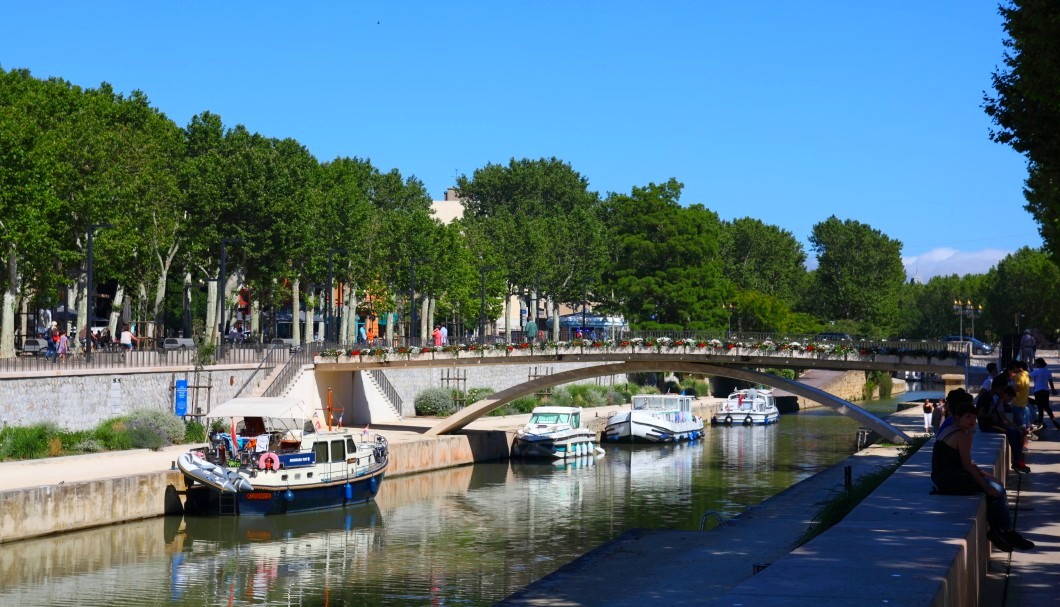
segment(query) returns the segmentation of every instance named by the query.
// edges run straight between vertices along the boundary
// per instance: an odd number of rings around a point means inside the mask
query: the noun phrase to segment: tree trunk
[[[120,282],[117,287],[111,310],[108,326],[112,336],[119,336],[121,329],[119,325],[118,320],[121,313],[125,295],[125,288]]]
[[[207,303],[206,322],[204,339],[207,343],[218,344],[217,315],[217,304],[218,292],[216,280],[207,280]]]
[[[511,303],[511,298],[510,293],[505,297],[504,306],[505,337],[505,341],[509,343],[513,342],[511,335],[512,330]]]
[[[559,307],[557,303],[549,301],[552,312],[553,321],[552,324],[552,341],[559,341],[560,337],[560,330]]]
[[[300,279],[296,277],[292,281],[292,337],[294,345],[302,343],[301,339],[300,314],[301,309],[300,300]]]
[[[3,296],[2,309],[0,309],[0,358],[13,358],[15,354],[14,331],[14,321],[16,308],[18,277],[17,272],[17,254],[15,246],[11,244],[8,248],[7,264],[8,272],[8,287]]]
[[[256,339],[258,343],[263,343],[263,335],[260,324],[261,310],[261,305],[258,298],[254,298],[251,302],[251,324],[250,328],[252,339]]]
[[[387,322],[386,339],[389,344],[393,344],[394,332],[393,330],[395,318],[393,312],[387,312]]]

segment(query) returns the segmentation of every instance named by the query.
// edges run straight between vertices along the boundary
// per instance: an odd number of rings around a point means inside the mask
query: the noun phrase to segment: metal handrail
[[[235,394],[233,398],[239,397],[257,374],[257,373],[263,369],[273,356],[275,352],[281,351],[277,349],[271,349],[266,352],[259,364],[255,369],[248,377]],[[276,366],[272,364],[269,368],[270,372]],[[263,375],[267,377],[268,372]]]
[[[371,370],[370,373],[383,392],[386,397],[399,413],[402,409],[403,401],[393,386],[386,377],[383,370]]]
[[[273,397],[282,396],[284,392],[295,378],[302,365],[312,363],[314,357],[323,347],[317,344],[307,344],[304,346],[294,351],[283,367],[280,373],[273,381],[264,392],[263,396],[268,397]]]
[[[724,527],[729,526],[720,513],[714,510],[710,510],[703,514],[700,520],[699,530],[701,531],[705,530],[705,526],[708,518],[715,518],[718,522],[717,526]]]

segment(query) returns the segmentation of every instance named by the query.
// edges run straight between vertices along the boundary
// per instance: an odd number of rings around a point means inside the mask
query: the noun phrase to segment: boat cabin
[[[575,429],[580,428],[580,421],[581,409],[577,407],[555,407],[548,406],[544,407],[536,407],[531,414],[529,425],[569,425],[570,428]]]

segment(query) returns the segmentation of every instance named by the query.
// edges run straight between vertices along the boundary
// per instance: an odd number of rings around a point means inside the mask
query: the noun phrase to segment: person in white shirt
[[[1046,365],[1044,359],[1039,357],[1034,360],[1034,368],[1030,375],[1032,383],[1032,391],[1037,409],[1037,423],[1039,427],[1043,425],[1045,412],[1047,412],[1056,429],[1060,430],[1060,423],[1056,420],[1049,401],[1050,394],[1055,395],[1056,391],[1051,372]]]

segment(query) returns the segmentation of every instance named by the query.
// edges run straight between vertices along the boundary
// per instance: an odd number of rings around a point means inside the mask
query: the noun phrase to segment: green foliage
[[[994,97],[985,96],[983,108],[999,128],[991,131],[990,136],[996,142],[1008,145],[1027,158],[1029,175],[1024,188],[1026,206],[1039,224],[1041,233],[1055,261],[1060,263],[1060,149],[1057,145],[1057,134],[1060,130],[1060,39],[1056,34],[1056,27],[1060,20],[1060,4],[1050,0],[1013,0],[1000,4],[999,12],[1005,20],[1004,27],[1009,39],[1005,39],[1004,67],[993,74]]]
[[[166,439],[162,434],[159,428],[150,424],[147,420],[141,420],[131,423],[128,429],[128,434],[130,442],[133,448],[157,450],[166,445]]]
[[[556,406],[575,406],[573,397],[570,390],[570,386],[559,386],[552,391],[551,395],[547,399],[547,403],[545,404]]]
[[[49,456],[49,442],[60,430],[52,423],[43,423],[25,427],[7,426],[0,430],[0,460],[19,459],[34,459]]]
[[[901,257],[901,243],[866,225],[852,220],[841,221],[834,216],[814,226],[810,241],[818,260],[818,269],[814,272],[813,303],[819,316],[831,320],[855,320],[865,323],[867,332],[883,335],[890,333],[897,324],[899,290],[905,279],[905,272]]]
[[[466,394],[466,405],[469,405],[479,401],[495,392],[493,388],[487,387],[476,387],[468,390]]]
[[[424,390],[416,396],[414,403],[415,411],[417,416],[431,416],[444,417],[452,414],[455,410],[455,404],[452,391],[444,388],[429,388]]]
[[[500,408],[493,411],[488,415],[492,416],[500,416],[524,414],[530,413],[533,409],[541,404],[538,398],[530,396],[521,397],[510,402]]]
[[[571,384],[568,388],[572,399],[573,405],[584,408],[604,406],[607,402],[606,395],[607,391],[606,387],[594,384]]]
[[[630,402],[633,395],[638,394],[641,388],[640,386],[634,383],[623,383],[621,384],[617,384],[613,387],[614,391],[622,395],[623,397],[623,402]]]
[[[682,379],[679,386],[679,391],[683,391],[687,395],[698,397],[705,397],[710,395],[710,387],[709,382],[691,377],[687,377]]]
[[[130,431],[140,428],[146,428],[158,435],[162,442],[162,446],[183,443],[185,438],[185,431],[186,427],[184,421],[170,412],[157,409],[138,409],[131,412],[126,418],[126,424]]]
[[[773,299],[786,308],[796,306],[808,276],[805,267],[806,253],[802,245],[791,232],[777,226],[768,225],[757,219],[746,217],[722,224],[720,252],[725,277],[740,291],[759,293],[766,298]]]
[[[718,216],[701,205],[682,206],[679,201],[683,185],[674,178],[662,185],[650,184],[644,188],[634,187],[630,195],[613,195],[607,200],[613,231],[613,266],[607,277],[608,290],[616,293],[614,307],[623,313],[632,326],[644,329],[654,329],[669,326],[694,329],[718,329],[726,326],[727,317],[722,306],[731,288],[722,274],[718,243],[722,227]]]
[[[791,369],[766,369],[765,372],[769,374],[791,380],[796,380],[798,376],[798,371]]]
[[[190,420],[186,422],[184,434],[184,441],[188,443],[201,443],[206,441],[207,437],[206,428],[200,421]]]
[[[119,417],[106,420],[99,424],[92,433],[92,438],[100,444],[104,450],[123,450],[132,448],[132,441],[129,435],[128,429],[124,418]]]
[[[893,389],[893,380],[889,373],[882,371],[871,371],[866,373],[866,381],[863,387],[863,400],[869,400],[873,398],[877,387],[879,388],[879,398],[889,398]]]

